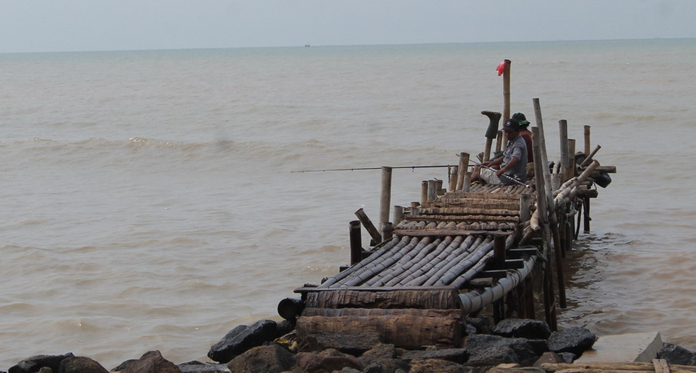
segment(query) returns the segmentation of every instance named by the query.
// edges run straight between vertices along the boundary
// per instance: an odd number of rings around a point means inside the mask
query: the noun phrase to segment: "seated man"
[[[482,162],[483,168],[476,166],[473,170],[471,181],[484,181],[489,184],[501,184],[506,185],[515,184],[527,181],[527,147],[525,141],[520,134],[521,125],[515,119],[509,119],[503,127],[508,142],[507,147],[502,156],[490,161]]]

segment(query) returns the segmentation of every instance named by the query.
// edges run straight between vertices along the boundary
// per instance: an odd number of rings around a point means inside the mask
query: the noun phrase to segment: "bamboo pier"
[[[559,121],[561,156],[556,162],[548,162],[539,100],[534,99],[536,125],[533,129],[534,176],[521,185],[470,185],[469,153],[461,152],[459,165],[447,168],[448,189],[444,188],[441,180],[424,180],[421,186],[421,200],[407,207],[393,206],[393,220],[389,219],[391,196],[391,167],[382,167],[382,187],[379,221],[376,228],[361,208],[356,213],[358,220],[349,223],[351,265],[317,285],[307,284],[295,290],[302,298],[283,300],[278,307],[280,315],[296,323],[297,338],[306,346],[313,347],[350,349],[377,342],[389,343],[399,347],[413,349],[429,346],[457,347],[461,345],[467,317],[489,311],[495,322],[511,316],[533,319],[542,316],[552,330],[557,330],[557,307],[566,308],[565,281],[563,258],[579,235],[581,221],[586,233],[590,230],[590,200],[598,197],[597,186],[606,187],[610,180],[607,174],[617,172],[614,166],[601,166],[595,158],[600,146],[590,152],[590,126],[584,126],[584,151],[575,152],[575,140],[568,138],[568,123],[564,120]],[[362,248],[361,229],[366,229],[371,238],[370,248]],[[493,135],[496,131],[487,131],[486,152],[490,149]],[[500,113],[482,112],[493,121],[503,117]]]

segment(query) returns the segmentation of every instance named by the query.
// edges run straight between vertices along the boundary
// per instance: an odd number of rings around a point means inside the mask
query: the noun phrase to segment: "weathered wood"
[[[458,171],[459,167],[457,166],[453,166],[448,170],[449,174],[449,192],[453,192],[457,190],[456,189],[458,182]]]
[[[428,200],[428,181],[424,179],[421,183],[421,194],[420,205],[423,206],[427,204]]]
[[[609,372],[620,372],[625,373],[633,371],[634,372],[639,372],[654,371],[655,367],[654,363],[650,362],[623,362],[607,363],[597,362],[595,363],[572,364],[564,363],[542,363],[541,368],[548,372],[566,372],[570,371],[587,373],[591,371],[608,373]],[[696,372],[696,366],[689,366],[670,364],[671,371],[682,370],[689,372]]]
[[[437,198],[437,181],[435,180],[428,180],[427,183],[427,200],[428,202],[435,201]]]
[[[404,208],[401,206],[396,206],[396,204],[393,208],[394,226],[398,226],[404,219]]]
[[[416,349],[429,345],[435,345],[447,347],[459,346],[462,336],[460,317],[450,316],[444,317],[427,317],[412,315],[385,315],[383,316],[346,316],[326,317],[320,316],[300,317],[297,322],[296,328],[298,339],[304,341],[311,335],[317,333],[357,334],[364,333],[377,333],[383,338],[383,342],[391,344],[401,348]]]
[[[560,152],[560,164],[561,168],[560,173],[564,175],[568,174],[566,170],[570,167],[570,158],[568,150],[568,127],[567,122],[564,118],[559,121]]]
[[[590,153],[580,165],[579,167],[581,168],[585,167],[591,163],[595,154],[601,149],[601,145],[597,145],[594,150]]]
[[[519,209],[512,210],[510,209],[483,208],[461,207],[429,207],[421,209],[420,214],[447,215],[465,215],[469,214],[484,215],[517,216],[519,215]]]
[[[405,315],[411,315],[423,317],[462,317],[461,309],[417,309],[409,308],[387,309],[353,308],[343,308],[339,309],[327,308],[305,308],[300,315],[304,317],[319,316],[333,317],[340,316],[364,316]]]
[[[653,365],[655,370],[655,373],[670,373],[670,367],[668,363],[665,359],[653,359],[652,362]]]
[[[453,309],[458,308],[457,290],[453,288],[441,287],[435,290],[408,290],[374,291],[342,290],[307,293],[306,307],[311,308],[404,308],[431,309]]]
[[[519,222],[519,216],[486,215],[420,215],[413,217],[405,217],[405,220],[434,221],[482,221],[505,222],[512,222],[516,223]]]
[[[591,145],[590,137],[591,131],[591,126],[585,124],[584,129],[584,154],[587,155],[590,153]]]
[[[354,265],[362,260],[362,250],[363,252],[361,237],[361,230],[360,221],[351,221],[349,224],[350,250],[351,265]]]
[[[464,185],[466,173],[468,170],[469,161],[470,157],[469,153],[463,152],[460,155],[458,170],[459,174],[457,183],[456,190],[461,191]]]
[[[384,166],[382,168],[381,186],[380,203],[379,226],[383,236],[385,236],[384,232],[385,228],[385,223],[389,222],[389,215],[391,204],[391,195],[392,173],[392,168]],[[377,241],[378,243],[381,241]]]
[[[373,240],[374,244],[380,243],[382,241],[382,237],[378,230],[375,227],[362,208],[361,208],[355,212],[355,214],[371,236]]]
[[[566,171],[566,174],[564,178],[566,180],[573,178],[575,175],[576,166],[575,161],[575,150],[576,144],[575,139],[568,139],[568,167]]]
[[[396,229],[394,233],[398,236],[413,237],[422,237],[455,236],[461,236],[492,233],[484,230],[470,230],[448,229],[432,229],[412,230]],[[514,225],[496,225],[496,230],[510,230],[514,229]]]

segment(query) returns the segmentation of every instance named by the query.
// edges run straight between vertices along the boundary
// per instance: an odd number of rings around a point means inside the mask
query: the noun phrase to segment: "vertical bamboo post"
[[[460,155],[460,159],[458,168],[458,172],[459,172],[456,190],[460,191],[463,187],[466,173],[468,168],[470,157],[469,153],[463,152]]]
[[[436,183],[436,195],[438,196],[442,194],[443,188],[443,180],[436,179],[435,181]]]
[[[562,182],[566,181],[565,176],[569,167],[568,142],[568,129],[566,120],[562,119],[563,120],[559,120],[559,126],[560,148],[560,160],[561,168],[560,173],[563,177]]]
[[[499,269],[505,269],[506,253],[506,236],[502,235],[495,235],[494,240],[494,255],[493,264],[494,268]]]
[[[542,156],[544,177],[546,182],[545,191],[547,201],[548,217],[548,224],[551,230],[553,242],[553,248],[555,260],[559,294],[559,299],[561,308],[566,308],[566,300],[564,280],[564,275],[562,263],[562,257],[558,221],[556,217],[553,198],[553,192],[550,185],[550,172],[548,166],[548,160],[546,152],[545,141],[543,129],[543,122],[539,100],[535,97],[534,102],[535,114],[538,128],[538,132],[540,136],[540,144]],[[555,314],[551,316],[555,319]]]
[[[590,153],[591,146],[590,139],[591,126],[585,124],[584,129],[584,154],[587,155]]]
[[[401,206],[394,205],[393,210],[394,226],[398,226],[399,223],[404,220],[404,208]]]
[[[449,191],[453,193],[456,189],[458,181],[458,171],[459,167],[458,166],[454,166],[450,168],[449,183]]]
[[[384,233],[384,226],[389,220],[389,214],[391,206],[391,195],[392,173],[392,168],[390,167],[383,166],[382,169],[381,187],[380,210],[379,223],[380,221],[380,230]]]
[[[428,200],[428,183],[427,179],[422,181],[421,190],[421,195],[420,204],[421,206],[425,206]]]
[[[496,142],[496,152],[498,152],[502,151],[503,142],[504,138],[504,131],[500,130],[501,131],[498,131]]]
[[[470,191],[471,179],[472,172],[471,171],[467,171],[465,175],[462,191],[467,192],[469,192]]]
[[[529,194],[521,194],[520,197],[520,222],[523,223],[529,221],[531,217],[531,210],[530,212],[531,204],[531,195]]]
[[[361,261],[362,257],[361,229],[360,221],[356,220],[349,223],[349,229],[351,261],[351,266]]]
[[[509,59],[505,59],[505,69],[503,75],[503,88],[504,106],[503,119],[503,123],[507,122],[508,119],[510,119],[510,84],[511,66],[511,62]]]
[[[428,202],[437,200],[437,181],[435,180],[428,180],[427,183],[427,200]]]
[[[565,179],[566,181],[569,180],[575,176],[576,166],[575,160],[576,144],[576,139],[568,139],[568,147],[569,165]]]

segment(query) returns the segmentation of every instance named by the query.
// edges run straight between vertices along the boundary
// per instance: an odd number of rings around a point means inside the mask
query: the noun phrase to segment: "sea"
[[[577,150],[584,150],[584,126],[591,126],[591,148],[602,147],[595,157],[603,165],[618,168],[610,183],[591,204],[591,231],[581,232],[569,257],[566,309],[559,310],[559,327],[583,326],[600,335],[657,331],[663,340],[696,350],[696,173],[696,104],[696,39],[631,40],[347,46],[0,54],[0,365],[1,371],[32,355],[72,353],[93,358],[109,369],[154,349],[176,364],[196,360],[208,363],[207,350],[234,327],[264,319],[281,320],[276,309],[281,299],[299,296],[292,290],[335,274],[349,262],[349,225],[360,207],[375,222],[379,213],[381,166],[395,167],[457,164],[459,152],[483,152],[488,119],[480,111],[503,111],[503,80],[495,69],[504,59],[511,60],[511,111],[525,113],[535,127],[533,99],[539,99],[550,161],[559,158],[559,120],[566,120]],[[447,179],[447,168],[398,168],[393,171],[391,203],[405,207],[420,199],[421,180]]]

